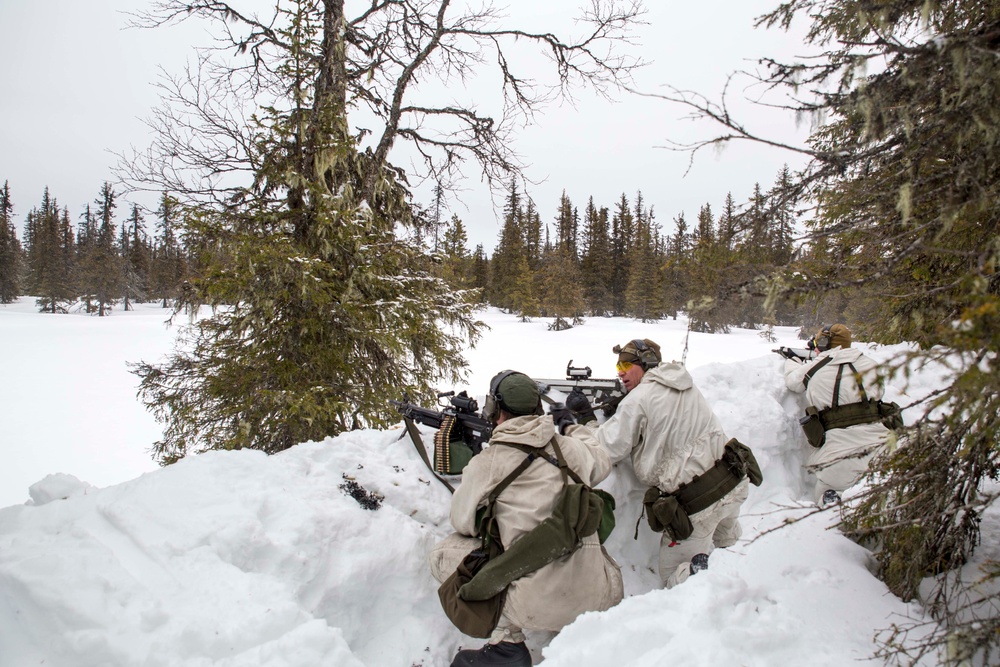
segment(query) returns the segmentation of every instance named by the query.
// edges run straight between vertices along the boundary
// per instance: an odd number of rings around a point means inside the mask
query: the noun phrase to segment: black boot
[[[531,667],[532,663],[530,654],[524,643],[500,642],[496,644],[488,644],[477,650],[463,650],[458,652],[450,667],[469,667],[490,666],[513,667]]]
[[[693,556],[690,563],[690,573],[693,575],[708,568],[708,554],[700,553]]]
[[[843,502],[838,492],[832,489],[827,489],[822,496],[820,504],[821,508],[823,508]]]

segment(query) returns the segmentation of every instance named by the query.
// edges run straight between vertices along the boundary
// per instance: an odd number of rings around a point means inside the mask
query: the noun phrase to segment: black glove
[[[615,414],[617,409],[618,404],[624,399],[625,395],[620,395],[614,397],[607,402],[602,410],[606,418],[609,418]]]
[[[560,434],[564,434],[566,427],[575,423],[571,410],[561,403],[553,403],[550,409],[550,413],[553,419],[556,429]]]
[[[779,347],[777,351],[780,355],[787,359],[793,359],[798,357],[790,348],[786,347]]]
[[[588,399],[578,388],[574,388],[568,395],[566,399],[566,407],[578,415],[578,423],[585,424],[597,420],[594,411]]]

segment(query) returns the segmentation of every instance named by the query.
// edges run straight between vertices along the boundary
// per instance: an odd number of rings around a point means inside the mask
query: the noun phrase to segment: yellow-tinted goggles
[[[633,365],[633,363],[625,361],[620,361],[616,363],[616,368],[618,372],[628,372]]]

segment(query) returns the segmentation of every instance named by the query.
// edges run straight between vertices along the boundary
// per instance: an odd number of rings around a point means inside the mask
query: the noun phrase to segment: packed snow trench
[[[158,666],[277,667],[337,666],[400,667],[448,665],[457,650],[483,643],[459,633],[443,615],[425,557],[434,544],[449,533],[449,491],[430,475],[403,429],[357,431],[301,445],[271,457],[255,451],[211,452],[101,488],[51,459],[51,473],[25,489],[23,503],[0,508],[0,667]],[[607,612],[584,614],[558,634],[528,632],[534,661],[549,666],[768,665],[836,666],[873,664],[875,635],[892,624],[921,618],[920,606],[901,602],[871,573],[872,555],[836,531],[834,511],[813,514],[812,482],[800,467],[809,449],[798,426],[802,397],[784,389],[781,358],[769,348],[796,344],[793,328],[778,328],[777,344],[752,331],[690,337],[689,369],[729,434],[752,447],[765,475],[764,485],[752,488],[742,511],[743,539],[736,546],[712,553],[709,569],[671,590],[660,590],[656,566],[658,539],[640,519],[642,489],[624,461],[602,485],[618,499],[617,528],[605,546],[622,568],[627,599]],[[685,335],[683,321],[644,324],[609,317],[557,334],[544,331],[544,322],[521,324],[512,316],[489,311],[490,332],[470,356],[469,392],[481,398],[491,375],[510,366],[538,377],[558,377],[570,357],[595,366],[594,377],[614,376],[611,346],[634,337],[650,337],[680,356]],[[906,385],[890,382],[886,396],[903,404],[939,385],[934,369],[916,368]],[[7,441],[8,447],[44,449],[44,420],[60,417],[41,404],[31,416],[40,441]],[[884,361],[903,348],[861,345],[870,356]],[[150,442],[106,442],[106,457],[123,447],[146,448]],[[995,517],[987,517],[983,532],[999,527]],[[809,517],[777,530],[788,517]],[[434,432],[422,427],[428,449]],[[538,343],[525,350],[523,335]]]

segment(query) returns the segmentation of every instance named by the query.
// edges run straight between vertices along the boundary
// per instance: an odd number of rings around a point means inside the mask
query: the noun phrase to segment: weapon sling
[[[434,477],[440,481],[453,495],[456,489],[446,480],[439,475],[432,464],[424,446],[420,433],[412,419],[404,416],[403,420],[407,431],[418,453],[425,464]]]

